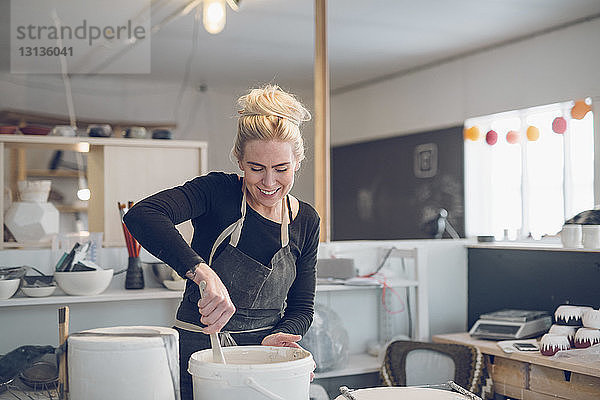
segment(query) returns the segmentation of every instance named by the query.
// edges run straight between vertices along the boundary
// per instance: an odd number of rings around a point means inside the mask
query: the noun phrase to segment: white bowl
[[[186,284],[186,280],[184,279],[180,279],[178,280],[165,280],[162,282],[164,286],[171,290],[178,291],[183,291],[185,288]]]
[[[14,295],[18,289],[20,284],[21,279],[11,279],[7,280],[0,280],[0,300],[8,299]]]
[[[66,293],[70,295],[96,295],[102,293],[109,285],[112,279],[114,270],[113,269],[89,271],[65,272],[54,272],[54,278],[60,288]]]
[[[32,286],[24,286],[20,288],[26,296],[31,297],[46,297],[52,295],[56,288],[56,285],[50,286],[38,286],[40,287]]]

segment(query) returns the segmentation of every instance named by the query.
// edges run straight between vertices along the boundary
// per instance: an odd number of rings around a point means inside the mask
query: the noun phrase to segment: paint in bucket
[[[223,347],[223,351],[227,364],[214,363],[211,349],[203,350],[192,354],[189,361],[188,372],[192,375],[194,400],[240,400],[263,400],[267,399],[280,400],[305,400],[309,398],[310,374],[314,368],[314,363],[312,355],[304,349],[285,347],[259,346],[235,346],[233,347]]]

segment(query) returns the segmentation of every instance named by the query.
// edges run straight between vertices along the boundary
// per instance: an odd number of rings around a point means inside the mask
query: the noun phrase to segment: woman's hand
[[[302,348],[296,343],[303,338],[301,335],[297,335],[278,332],[279,333],[272,334],[265,337],[262,342],[262,345],[268,346],[285,347]]]
[[[201,263],[195,266],[195,273],[189,272],[185,275],[197,284],[203,281],[207,282],[202,297],[198,302],[198,306],[201,317],[200,321],[207,326],[203,330],[207,334],[219,332],[224,327],[236,310],[230,298],[228,291],[216,273],[205,263]]]
[[[266,346],[287,347],[302,348],[297,342],[302,339],[302,335],[298,335],[283,333],[279,332],[274,334],[269,335],[264,338],[261,344]],[[311,371],[310,376],[310,381],[312,382],[314,378],[314,373],[315,372]],[[312,369],[316,368],[315,364]]]

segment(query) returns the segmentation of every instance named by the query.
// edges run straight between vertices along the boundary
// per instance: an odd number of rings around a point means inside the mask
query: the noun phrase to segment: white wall
[[[335,95],[331,97],[332,144],[336,145],[374,138],[385,137],[462,124],[466,118],[579,98],[600,96],[600,54],[597,41],[600,36],[600,19],[588,22],[429,68],[347,92]]]
[[[249,88],[225,89],[220,90],[211,88],[201,91],[195,87],[188,87],[184,93],[180,107],[176,109],[177,102],[181,82],[164,82],[113,76],[88,77],[75,75],[72,79],[72,90],[76,117],[98,119],[107,121],[176,122],[175,139],[182,139],[208,141],[208,166],[211,171],[239,172],[239,168],[228,159],[237,126],[237,110],[236,99]],[[68,111],[64,86],[60,77],[53,76],[0,73],[0,109],[13,109],[68,116]],[[313,132],[312,123],[307,123],[304,129],[307,151],[307,157],[298,175],[294,193],[306,201],[313,202],[313,157],[312,140]],[[308,107],[312,107],[312,92],[286,88],[299,96]],[[35,168],[45,168],[44,164]]]

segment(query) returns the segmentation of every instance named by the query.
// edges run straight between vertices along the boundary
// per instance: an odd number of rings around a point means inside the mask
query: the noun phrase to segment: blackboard
[[[579,251],[558,251],[468,248],[468,323],[469,329],[475,323],[481,314],[497,311],[505,308],[547,311],[551,316],[559,305],[567,304],[596,307],[600,307],[600,253]]]
[[[442,208],[448,210],[448,220],[460,236],[464,238],[464,167],[463,126],[449,128],[332,147],[331,177],[332,181],[332,240],[355,240],[412,239],[433,238],[433,221]]]

